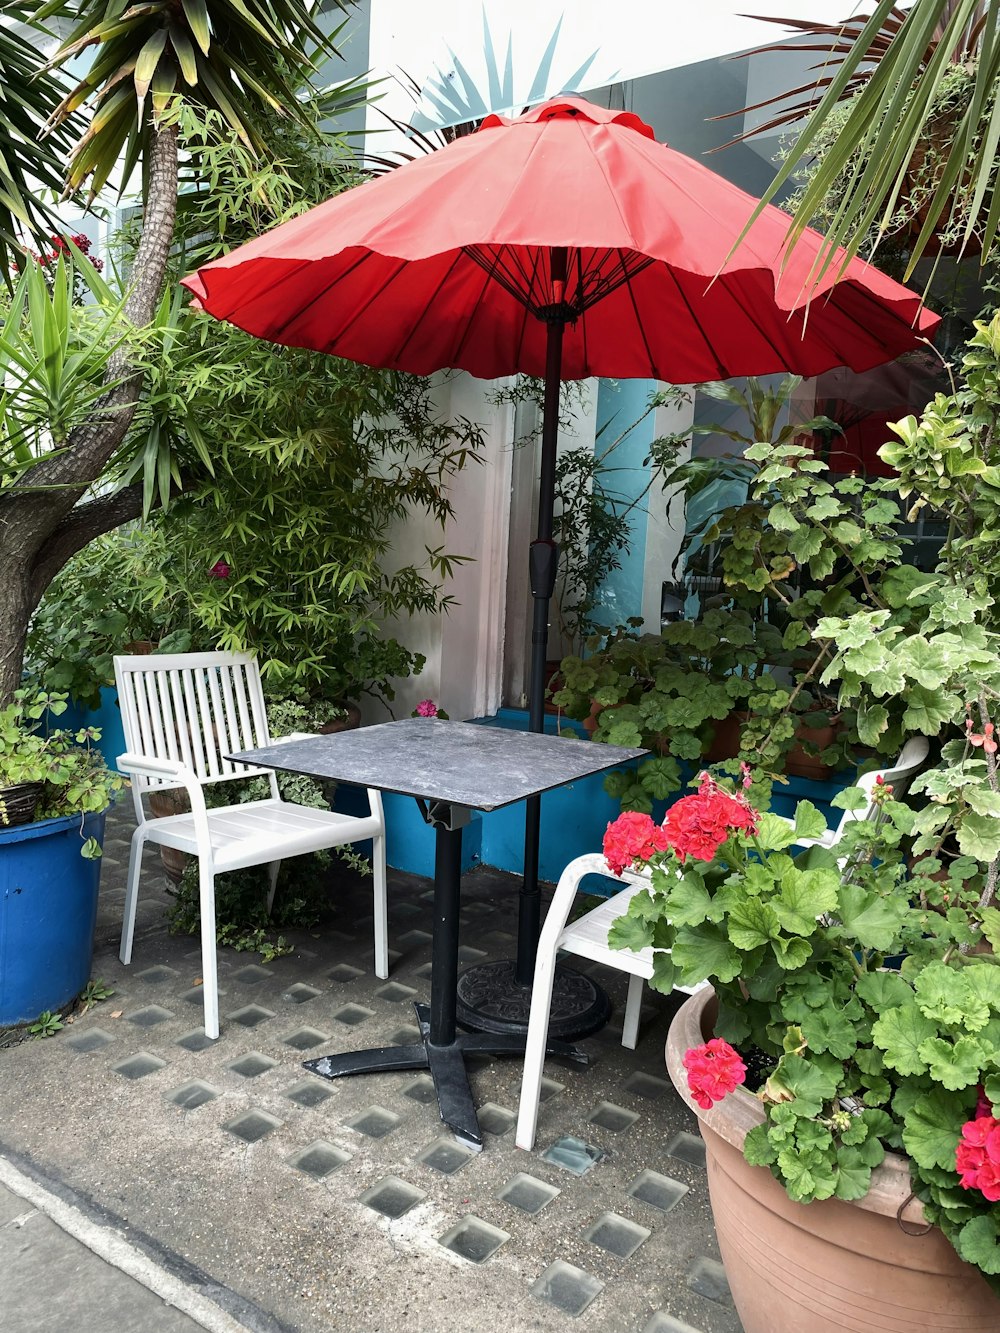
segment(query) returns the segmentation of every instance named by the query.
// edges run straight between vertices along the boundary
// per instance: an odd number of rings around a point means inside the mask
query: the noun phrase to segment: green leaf
[[[709,919],[719,919],[713,910],[713,900],[700,877],[695,873],[686,872],[675,880],[666,893],[665,903],[671,919],[676,926],[696,926]]]
[[[802,1019],[801,1029],[810,1049],[821,1053],[828,1052],[838,1059],[847,1060],[854,1054],[858,1044],[858,1032],[856,1026],[836,1009],[828,1008],[812,1011]]]
[[[960,1102],[941,1089],[935,1088],[919,1097],[905,1117],[902,1138],[907,1152],[919,1167],[939,1167],[954,1172],[956,1149],[961,1136],[962,1115]]]
[[[703,925],[694,930],[685,926],[678,929],[672,953],[674,963],[681,970],[683,983],[689,986],[710,978],[715,978],[722,982],[733,981],[740,974],[742,967],[742,956],[716,925]]]
[[[913,988],[896,972],[879,971],[867,973],[858,979],[855,989],[857,994],[878,1014],[895,1007],[912,1003],[914,996]]]
[[[872,1032],[873,1042],[884,1051],[886,1064],[905,1076],[925,1073],[928,1065],[920,1053],[921,1044],[937,1035],[936,1025],[921,1014],[914,1002],[913,1003],[890,1010],[879,1017],[873,1025]]]
[[[1000,1274],[1000,1217],[981,1214],[964,1223],[955,1240],[956,1249],[963,1259],[990,1275]]]
[[[924,967],[915,980],[916,1003],[924,1016],[940,1024],[951,1026],[965,1026],[973,1030],[983,1027],[989,1018],[989,1007],[974,997],[963,974],[955,968],[936,960]]]
[[[980,1044],[972,1037],[961,1037],[953,1044],[940,1038],[935,1037],[921,1043],[919,1050],[920,1057],[927,1063],[931,1077],[945,1088],[954,1091],[979,1083],[983,1054]]]
[[[797,840],[819,838],[827,832],[827,826],[826,819],[816,807],[808,800],[801,800],[796,807],[794,821],[794,832]]]
[[[612,948],[639,952],[653,944],[653,924],[632,914],[630,905],[630,911],[616,918],[608,931],[608,941]]]
[[[730,911],[726,923],[731,942],[737,948],[748,952],[765,945],[779,935],[778,920],[774,909],[759,898],[747,897]]]
[[[773,1099],[779,1093],[784,1097],[791,1097],[794,1101],[782,1109],[791,1110],[796,1117],[810,1119],[819,1115],[824,1105],[836,1095],[839,1079],[817,1062],[791,1052],[782,1057],[775,1072],[770,1076],[765,1087],[766,1095]]]
[[[850,1201],[862,1198],[870,1190],[872,1166],[865,1161],[862,1153],[857,1147],[849,1147],[838,1150],[836,1161],[836,1181],[835,1194],[837,1198]]]
[[[957,833],[957,840],[962,853],[984,862],[990,862],[1000,854],[1000,819],[973,813],[966,813],[963,817]]]
[[[758,1166],[769,1166],[777,1160],[777,1153],[768,1136],[768,1128],[765,1123],[754,1127],[748,1132],[744,1140],[743,1150],[746,1161],[751,1165]]]
[[[838,913],[847,934],[857,940],[862,947],[888,952],[895,941],[908,909],[905,899],[882,897],[855,884],[846,883],[841,886]]]
[[[771,900],[771,907],[781,927],[788,933],[805,936],[815,933],[817,919],[820,915],[835,910],[838,904],[839,876],[837,872],[824,869],[802,870],[795,868],[782,878],[780,896]]]

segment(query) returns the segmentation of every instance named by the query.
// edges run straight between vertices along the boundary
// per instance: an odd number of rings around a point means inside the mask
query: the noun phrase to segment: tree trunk
[[[20,681],[28,622],[44,591],[72,555],[95,537],[140,514],[139,492],[81,502],[123,440],[132,421],[142,388],[142,374],[132,369],[125,349],[108,363],[107,380],[125,379],[105,396],[93,417],[71,431],[65,451],[42,459],[0,497],[0,706],[7,702]],[[125,315],[139,328],[152,322],[163,285],[173,232],[177,197],[177,127],[169,125],[153,134],[141,237],[133,268],[133,284],[125,306]]]

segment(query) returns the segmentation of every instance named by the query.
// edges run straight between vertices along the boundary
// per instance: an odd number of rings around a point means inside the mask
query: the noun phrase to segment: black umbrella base
[[[460,1025],[476,1031],[503,1034],[526,1034],[530,1010],[531,986],[520,986],[516,981],[514,961],[504,960],[475,965],[465,970],[458,978],[456,1019]],[[560,966],[556,970],[549,1026],[549,1037],[568,1040],[584,1038],[598,1031],[607,1023],[612,1008],[606,992],[588,977],[572,969]]]

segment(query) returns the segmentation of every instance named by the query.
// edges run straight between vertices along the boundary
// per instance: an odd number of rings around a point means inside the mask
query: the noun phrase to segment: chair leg
[[[543,1069],[546,1047],[555,970],[555,954],[538,952],[532,990],[515,1140],[516,1146],[528,1150],[532,1149],[535,1139]]]
[[[204,1024],[206,1036],[212,1039],[219,1038],[219,1014],[216,921],[214,889],[214,871],[201,861],[199,865],[203,995],[204,1005]]]
[[[267,911],[268,917],[270,917],[273,907],[281,861],[277,860],[269,863],[268,867],[269,881],[269,888],[267,900]]]
[[[120,961],[127,966],[131,960],[142,857],[145,841],[145,833],[141,823],[135,830],[131,839],[130,853],[120,951]]]
[[[378,978],[387,979],[389,974],[387,919],[387,895],[385,839],[383,835],[373,839],[372,860],[374,905],[373,903],[375,973]]]
[[[641,1004],[644,987],[644,979],[637,975],[630,975],[629,980],[623,1027],[622,1046],[634,1050],[637,1043]]]

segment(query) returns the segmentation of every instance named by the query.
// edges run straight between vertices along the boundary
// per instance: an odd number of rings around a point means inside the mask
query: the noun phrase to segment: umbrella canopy
[[[449,366],[487,379],[520,371],[541,377],[546,371],[546,316],[558,309],[566,319],[560,376],[650,377],[680,383],[789,370],[809,377],[841,364],[860,371],[892,359],[930,335],[938,321],[912,292],[857,259],[842,271],[835,261],[815,286],[808,279],[822,239],[809,232],[786,258],[787,214],[767,207],[731,259],[726,257],[757,201],[710,170],[655,140],[651,128],[632,113],[601,108],[575,97],[561,97],[512,120],[491,114],[478,132],[338,196],[203,267],[184,281],[208,312],[265,339],[422,375]],[[553,279],[551,247],[564,251]]]

